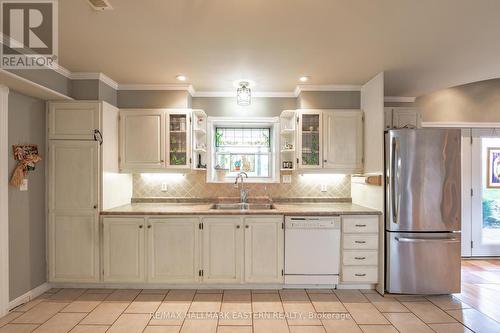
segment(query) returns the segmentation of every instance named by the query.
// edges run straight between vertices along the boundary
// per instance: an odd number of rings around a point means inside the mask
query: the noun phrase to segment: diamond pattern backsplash
[[[228,197],[239,197],[238,189],[234,187],[234,183],[206,183],[206,173],[202,171],[195,171],[185,174],[133,174],[133,198],[159,197],[172,198],[205,198]],[[351,183],[349,175],[320,174],[305,174],[303,175],[292,173],[292,182],[289,184],[280,183],[274,184],[257,184],[245,183],[245,188],[250,190],[249,197],[256,197],[269,196],[272,198],[350,198],[351,194]],[[326,191],[321,191],[322,185],[326,185]],[[162,188],[166,183],[166,190],[162,192]]]

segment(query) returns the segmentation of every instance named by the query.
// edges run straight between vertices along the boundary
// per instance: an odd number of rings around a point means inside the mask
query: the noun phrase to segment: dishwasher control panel
[[[285,223],[286,229],[340,229],[341,222],[340,217],[287,217]]]

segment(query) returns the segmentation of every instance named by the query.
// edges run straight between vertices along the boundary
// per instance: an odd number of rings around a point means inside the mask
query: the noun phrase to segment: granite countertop
[[[221,210],[212,209],[213,204],[209,203],[133,203],[102,211],[100,215],[204,215],[275,215],[298,216],[319,216],[342,215],[381,215],[379,211],[353,204],[348,202],[296,203],[290,202],[274,204],[275,209]]]

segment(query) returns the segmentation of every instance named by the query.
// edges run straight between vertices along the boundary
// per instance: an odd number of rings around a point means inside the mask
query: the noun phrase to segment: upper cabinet
[[[327,169],[333,172],[350,173],[358,173],[363,171],[363,112],[360,110],[298,110],[298,149],[297,158],[298,168],[303,169]]]
[[[139,110],[120,110],[120,170],[127,171],[159,170],[167,168],[185,169],[191,167],[191,110],[165,109],[143,109]]]
[[[385,129],[398,128],[421,128],[421,116],[417,108],[401,107],[387,107],[384,109],[385,115]]]
[[[48,108],[49,108],[48,125],[48,133],[49,139],[76,140],[93,140],[96,131],[101,131],[101,118],[100,114],[102,103],[98,102],[76,101],[70,102],[50,102]]]

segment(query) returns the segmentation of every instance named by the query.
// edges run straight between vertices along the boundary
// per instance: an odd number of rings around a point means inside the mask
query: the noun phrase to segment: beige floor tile
[[[15,323],[38,324],[43,323],[60,311],[70,303],[64,302],[42,302],[23,314],[12,322]]]
[[[19,306],[12,310],[12,311],[17,312],[25,312],[29,310],[40,303],[44,301],[44,299],[34,299],[30,301],[20,306]]]
[[[398,331],[391,325],[359,325],[363,333],[398,333]]]
[[[399,302],[397,301],[384,301],[380,302],[372,302],[373,305],[381,312],[410,312],[406,307]]]
[[[51,297],[55,294],[44,293],[35,298],[36,299],[47,300],[51,298],[49,297]]]
[[[112,293],[105,299],[108,302],[112,302],[110,301],[117,302],[131,302],[138,296],[141,291],[140,289],[126,289],[122,290],[116,290]]]
[[[125,311],[125,313],[149,313],[147,314],[153,313],[157,310],[166,295],[160,294],[139,294],[136,298],[128,307]]]
[[[141,292],[141,294],[156,294],[165,295],[170,291],[167,289],[143,289]]]
[[[79,297],[84,293],[85,293],[86,289],[63,289],[58,292],[52,295],[49,299],[52,300],[67,301],[71,301],[75,300]]]
[[[78,325],[71,330],[70,333],[104,333],[108,330],[109,326],[91,325]]]
[[[164,301],[157,310],[154,315],[150,322],[150,325],[182,325],[185,316],[189,309],[191,302],[179,301]]]
[[[76,300],[71,303],[60,312],[86,313],[90,312],[96,308],[107,296],[106,294],[83,294]]]
[[[180,332],[183,333],[216,333],[217,329],[217,320],[213,320],[213,319],[208,320],[186,319],[186,320],[183,324]]]
[[[142,333],[149,321],[151,317],[149,314],[122,314],[113,324],[107,332],[108,333]]]
[[[252,291],[248,289],[227,289],[225,290],[224,291],[224,295],[228,295],[235,294],[240,295],[242,294],[247,295],[251,295]]]
[[[222,294],[212,293],[205,294],[196,294],[189,309],[189,312],[216,312],[220,311],[221,304],[222,300]]]
[[[461,324],[459,323],[443,323],[441,324],[432,324],[428,325],[436,332],[439,333],[473,333],[473,332]]]
[[[46,291],[46,293],[53,294],[54,294],[60,291],[61,290],[63,289],[61,288],[51,288],[50,290]]]
[[[279,290],[277,289],[253,289],[251,290],[252,294],[266,293],[264,294],[275,293],[279,293]]]
[[[90,325],[111,325],[122,313],[126,309],[130,303],[128,302],[104,302],[99,305],[82,320],[81,324]]]
[[[10,312],[5,316],[0,318],[0,327],[4,326],[5,325],[22,315],[22,312]]]
[[[360,292],[366,295],[369,294],[378,294],[378,292],[374,289],[360,289]]]
[[[309,302],[310,300],[308,295],[305,290],[280,290],[279,293],[281,298],[283,302],[288,301],[294,301]]]
[[[84,318],[86,314],[82,313],[58,313],[51,318],[35,330],[34,332],[39,333],[67,333],[73,328]]]
[[[360,303],[369,302],[367,298],[358,290],[334,290],[334,292],[341,302],[346,303]]]
[[[254,322],[254,327],[253,332],[256,333],[289,333],[289,331],[287,323],[285,319],[255,319]]]
[[[94,294],[110,294],[114,292],[115,290],[116,289],[99,288],[95,288],[91,289],[89,289],[85,292],[87,293]]]
[[[165,301],[187,301],[191,302],[193,299],[196,292],[195,290],[170,290],[165,298]]]
[[[424,302],[428,300],[423,296],[417,295],[398,295],[393,297],[397,300],[401,302]]]
[[[333,293],[333,290],[331,289],[306,289],[306,292],[309,294],[325,293],[329,293],[329,294]]]
[[[471,307],[451,295],[441,295],[439,296],[430,296],[426,297],[427,299],[437,306],[443,310],[455,310],[469,308]]]
[[[198,289],[196,292],[199,294],[222,294],[223,292],[223,290],[219,289]]]
[[[181,328],[181,326],[147,326],[143,333],[179,333]]]
[[[252,327],[250,326],[218,326],[217,331],[217,333],[252,333]]]
[[[289,326],[298,325],[302,326],[311,325],[321,325],[321,321],[316,317],[316,312],[311,302],[289,301],[282,303],[286,314],[288,314],[287,321]]]
[[[310,292],[309,296],[316,311],[317,312],[347,312],[346,309],[334,293],[323,293],[311,294]]]
[[[322,320],[323,326],[327,333],[363,333],[359,327],[353,319],[349,318],[343,319],[327,319]]]
[[[347,309],[355,321],[359,324],[390,324],[387,320],[377,309],[377,308],[370,303],[344,303],[344,305]]]
[[[452,317],[442,310],[435,305],[430,302],[426,301],[427,302],[404,302],[403,305],[409,309],[413,313],[423,321],[426,323],[450,323],[456,321]]]
[[[433,333],[432,329],[412,313],[384,313],[384,315],[399,332],[404,333]]]
[[[221,307],[221,312],[225,316],[219,319],[219,325],[252,325],[252,310],[251,295],[249,292],[240,294],[236,293],[224,293],[223,301]],[[229,317],[228,319],[226,315]]]
[[[268,293],[258,293],[256,294],[252,294],[252,308],[254,313],[265,312],[284,312],[280,296],[276,293],[266,294]]]
[[[290,326],[289,329],[290,329],[290,333],[326,333],[326,332],[323,326]]]
[[[393,297],[386,297],[381,295],[377,293],[364,293],[366,294],[362,294],[371,302],[386,302],[395,301],[395,298]]]
[[[488,332],[500,332],[500,323],[493,320],[475,309],[462,309],[460,310],[453,310],[447,311],[447,313],[472,330],[479,333]]]
[[[0,328],[0,333],[26,333],[33,332],[38,326],[39,325],[31,324],[8,324]]]

